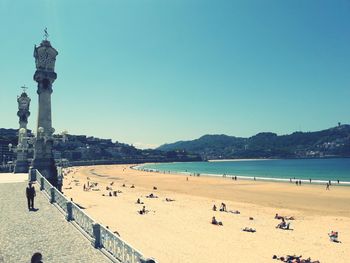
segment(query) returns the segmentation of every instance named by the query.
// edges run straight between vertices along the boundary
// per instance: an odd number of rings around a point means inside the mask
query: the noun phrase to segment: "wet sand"
[[[324,185],[313,185],[303,184],[299,186],[289,183],[266,182],[242,180],[235,181],[230,178],[196,177],[179,175],[146,172],[130,169],[129,165],[111,165],[71,168],[75,171],[67,175],[63,189],[64,193],[80,205],[86,208],[86,212],[102,224],[107,225],[114,231],[118,231],[123,239],[147,256],[155,258],[161,262],[282,262],[272,259],[272,255],[284,256],[288,254],[302,255],[323,262],[347,262],[350,257],[350,187],[332,186],[327,192]],[[292,230],[283,230],[274,228],[280,221],[273,218],[276,213],[286,216],[294,216],[296,220],[290,221]],[[100,191],[83,191],[83,183],[87,184],[89,176],[91,182],[97,182]],[[228,210],[239,210],[240,214],[212,211],[214,203],[219,209],[221,202],[225,203]],[[327,234],[332,230],[338,231],[340,243],[330,242]],[[109,197],[106,185],[123,192],[116,197]],[[144,215],[137,214],[143,205],[135,203],[138,197],[144,202],[148,213]],[[212,216],[223,222],[223,227],[210,224]],[[251,227],[256,229],[256,233],[242,232],[243,227]],[[144,197],[152,192],[160,198],[149,199]],[[172,202],[165,202],[166,198],[176,199]],[[136,188],[129,188],[133,183]],[[153,190],[153,186],[157,186],[157,190]],[[249,217],[255,218],[249,221]]]

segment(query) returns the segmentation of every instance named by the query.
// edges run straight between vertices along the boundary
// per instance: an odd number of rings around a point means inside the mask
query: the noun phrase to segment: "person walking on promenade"
[[[34,210],[34,198],[36,195],[35,189],[31,182],[29,182],[28,187],[26,189],[26,194],[28,206],[28,210],[31,211],[29,210]]]

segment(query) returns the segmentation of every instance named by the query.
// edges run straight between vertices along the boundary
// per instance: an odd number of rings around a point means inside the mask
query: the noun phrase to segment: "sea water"
[[[221,161],[217,162],[192,162],[170,163],[164,163],[148,164],[136,167],[139,169],[155,170],[161,172],[166,172],[181,173],[189,175],[197,175],[224,176],[228,177],[232,176],[236,176],[249,179],[266,180],[274,180],[285,181],[296,180],[309,181],[322,183],[330,180],[334,182],[340,181],[341,184],[350,184],[350,158],[335,158],[333,159],[277,159]]]

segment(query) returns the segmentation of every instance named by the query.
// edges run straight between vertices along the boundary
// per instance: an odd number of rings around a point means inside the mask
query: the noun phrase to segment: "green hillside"
[[[350,125],[339,125],[335,127],[324,130],[313,132],[297,132],[287,135],[278,135],[274,133],[268,132],[259,133],[249,138],[245,138],[223,135],[205,135],[197,139],[189,141],[181,141],[169,144],[162,145],[158,149],[163,151],[176,150],[183,150],[201,155],[203,159],[216,159],[239,158],[312,158],[335,157],[350,157]]]

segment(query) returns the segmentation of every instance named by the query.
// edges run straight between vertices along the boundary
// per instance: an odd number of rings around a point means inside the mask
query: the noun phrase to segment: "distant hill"
[[[201,161],[201,157],[196,154],[190,154],[185,151],[163,151],[151,149],[147,149],[143,150],[135,148],[134,146],[118,142],[114,142],[110,139],[104,139],[83,135],[66,135],[64,139],[63,135],[54,134],[55,141],[53,147],[53,155],[56,160],[65,159],[69,160],[72,163],[80,163],[81,166],[85,163],[102,163],[106,164],[119,163],[131,163],[154,162],[170,162]],[[16,146],[18,142],[18,129],[8,129],[0,128],[0,165],[12,161],[16,159],[16,154],[12,151],[9,150],[9,144]],[[30,151],[28,157],[33,158],[33,151]],[[29,136],[34,136],[30,130],[29,131]]]
[[[312,158],[335,157],[350,157],[350,125],[339,125],[335,127],[324,130],[313,132],[297,132],[287,135],[279,135],[269,132],[262,132],[248,138],[237,137],[225,135],[205,135],[197,139],[189,141],[179,141],[174,143],[161,145],[158,150],[168,151],[173,150],[184,150],[191,153],[200,154],[203,159],[259,158]]]

